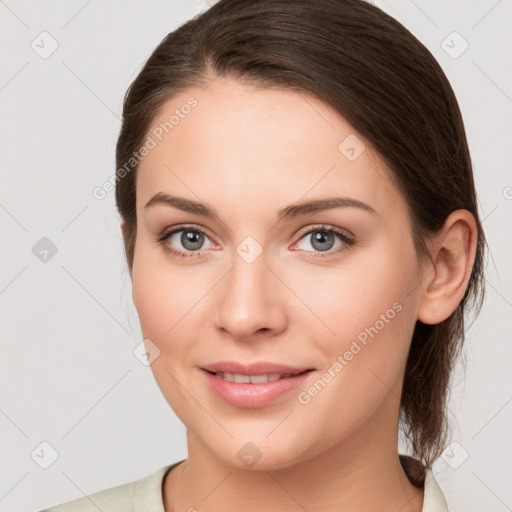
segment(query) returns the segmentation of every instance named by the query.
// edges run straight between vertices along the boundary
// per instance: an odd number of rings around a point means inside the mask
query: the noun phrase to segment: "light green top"
[[[138,480],[103,490],[81,498],[48,508],[40,512],[96,512],[100,511],[105,512],[166,512],[163,505],[162,488],[163,480],[167,472],[186,459],[161,468],[147,476]],[[425,477],[424,498],[422,512],[448,512],[447,505],[443,494],[431,471],[426,469]]]

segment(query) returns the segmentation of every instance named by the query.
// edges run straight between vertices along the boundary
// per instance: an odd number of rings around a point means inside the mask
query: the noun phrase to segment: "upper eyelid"
[[[331,231],[341,236],[344,236],[350,239],[355,239],[355,236],[351,232],[344,228],[340,228],[329,224],[321,223],[319,224],[315,224],[311,226],[306,227],[298,232],[296,236],[300,236],[301,237],[313,231]]]
[[[212,238],[209,234],[208,230],[204,228],[186,224],[187,225],[179,225],[164,229],[161,233],[162,238],[166,238],[175,233],[182,231],[188,230],[193,231],[195,230],[202,233],[206,235],[211,239]]]

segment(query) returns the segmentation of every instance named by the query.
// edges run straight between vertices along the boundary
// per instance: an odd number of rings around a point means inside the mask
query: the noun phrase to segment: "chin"
[[[299,450],[299,445],[302,450],[305,445],[286,443],[286,439],[281,439],[277,437],[274,440],[264,439],[268,432],[260,437],[261,441],[256,440],[257,436],[252,436],[255,441],[239,441],[236,439],[230,441],[224,445],[215,444],[215,449],[211,450],[214,455],[228,465],[238,469],[244,469],[256,471],[273,470],[285,469],[303,461],[308,459],[307,454]]]

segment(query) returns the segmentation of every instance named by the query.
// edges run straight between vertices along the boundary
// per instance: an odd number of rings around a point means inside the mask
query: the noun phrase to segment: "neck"
[[[324,512],[342,510],[346,512],[397,510],[404,512],[422,512],[424,491],[412,485],[401,466],[398,455],[397,438],[398,425],[389,432],[379,431],[379,435],[370,436],[367,430],[360,428],[348,438],[317,455],[285,468],[274,470],[240,468],[226,464],[213,453],[193,434],[187,431],[188,459],[170,472],[164,483],[164,506],[166,512],[176,512],[180,510],[207,510],[211,512],[228,512],[238,510],[250,512],[263,510],[284,511],[304,509],[310,512]]]

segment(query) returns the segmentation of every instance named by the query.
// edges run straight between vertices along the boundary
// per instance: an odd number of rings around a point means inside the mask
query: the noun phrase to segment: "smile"
[[[247,375],[224,372],[216,372],[214,375],[228,382],[239,383],[248,383],[257,384],[276,381],[277,380],[297,375],[301,375],[304,371],[299,374],[285,373],[286,374],[278,373],[272,373],[257,375]]]
[[[214,372],[203,369],[201,373],[205,376],[209,390],[213,392],[221,400],[235,407],[250,408],[263,407],[286,395],[299,386],[315,372],[312,370],[305,370],[299,373],[272,373],[248,375],[225,372]]]

